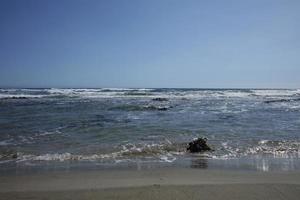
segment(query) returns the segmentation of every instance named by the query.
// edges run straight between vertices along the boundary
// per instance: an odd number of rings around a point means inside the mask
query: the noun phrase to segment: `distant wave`
[[[143,88],[101,88],[102,91],[152,91],[155,89]]]
[[[54,97],[61,96],[70,97],[93,98],[112,98],[116,97],[123,98],[127,97],[130,98],[145,98],[149,97],[152,98],[156,97],[167,98],[181,98],[192,99],[215,98],[250,98],[257,97],[272,98],[283,97],[296,96],[300,96],[300,90],[262,90],[258,89],[246,90],[243,89],[239,90],[238,89],[232,90],[233,89],[225,90],[211,90],[195,89],[191,90],[177,89],[162,89],[134,88],[98,88],[94,89],[74,88],[67,88],[63,89],[59,88],[51,88],[49,89],[0,89],[0,98],[31,98]]]
[[[258,89],[260,90],[250,90],[252,91],[254,95],[258,96],[271,97],[289,96],[300,95],[300,89],[282,89],[278,90],[274,89],[270,90],[262,90]]]

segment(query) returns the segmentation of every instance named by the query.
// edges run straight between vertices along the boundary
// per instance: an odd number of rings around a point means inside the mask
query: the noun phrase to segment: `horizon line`
[[[0,89],[197,89],[206,90],[204,89],[211,90],[223,89],[234,90],[245,89],[245,90],[249,89],[260,90],[274,90],[278,89],[279,90],[300,89],[300,87],[18,87],[0,86]]]

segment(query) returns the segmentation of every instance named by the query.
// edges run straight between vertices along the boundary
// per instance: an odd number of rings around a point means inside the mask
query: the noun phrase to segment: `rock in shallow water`
[[[188,151],[192,153],[202,152],[207,151],[211,151],[212,149],[208,146],[206,142],[207,142],[207,139],[205,138],[198,138],[194,140],[188,144],[187,151]]]

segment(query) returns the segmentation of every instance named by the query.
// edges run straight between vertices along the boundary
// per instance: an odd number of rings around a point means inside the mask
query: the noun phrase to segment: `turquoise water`
[[[298,169],[300,153],[300,90],[285,90],[225,89],[141,89],[111,88],[89,89],[51,89],[0,89],[0,167],[19,168],[38,165],[60,165],[69,166],[90,163],[100,166],[131,165],[138,163],[165,163],[169,165],[184,165],[197,166],[198,161],[203,166],[203,159],[217,166],[219,162],[228,163],[238,163],[244,159],[259,164],[271,162],[279,168],[288,169]],[[214,151],[200,154],[190,154],[185,151],[187,143],[197,137],[206,137]],[[261,169],[269,169],[265,166]]]

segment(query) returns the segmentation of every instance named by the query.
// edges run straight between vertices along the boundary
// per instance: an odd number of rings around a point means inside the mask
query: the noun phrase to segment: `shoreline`
[[[224,159],[202,158],[198,158],[196,154],[195,157],[182,157],[172,162],[142,161],[130,161],[110,163],[103,163],[99,161],[43,161],[16,163],[18,162],[2,163],[0,171],[0,177],[3,175],[25,175],[49,173],[57,173],[61,172],[74,173],[82,171],[86,172],[91,171],[114,171],[118,170],[122,171],[126,170],[131,171],[172,169],[192,169],[214,171],[220,170],[229,171],[238,171],[261,172],[300,171],[300,159],[290,158],[255,157],[232,158]]]
[[[110,170],[67,172],[55,172],[27,175],[2,175],[0,185],[0,199],[21,199],[25,198],[34,199],[64,199],[68,198],[73,199],[139,199],[175,199],[197,199],[197,195],[201,195],[205,199],[237,199],[260,199],[295,199],[299,198],[300,192],[300,171],[278,172],[254,172],[240,171],[210,170],[174,168],[166,169],[142,170]]]

